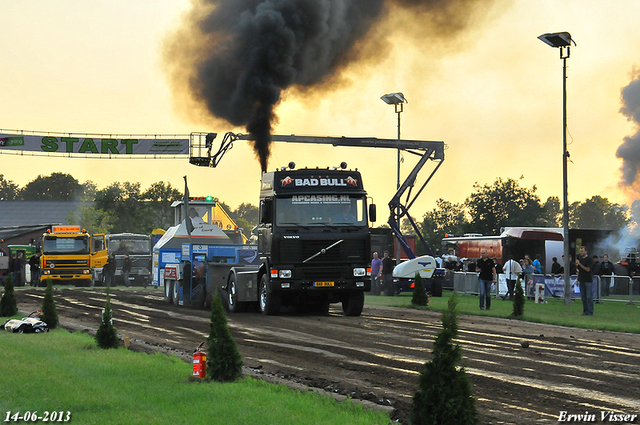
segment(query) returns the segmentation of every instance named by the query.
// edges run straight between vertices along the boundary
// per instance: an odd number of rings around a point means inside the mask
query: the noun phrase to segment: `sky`
[[[640,31],[637,25],[640,2],[620,0],[610,3],[588,0],[517,0],[480,2],[484,8],[471,16],[463,30],[440,36],[430,23],[396,7],[371,35],[385,40],[372,57],[348,64],[330,84],[305,90],[286,89],[275,110],[278,120],[273,133],[298,135],[397,138],[397,114],[379,98],[386,93],[402,92],[408,101],[401,116],[402,139],[445,141],[445,160],[410,211],[417,219],[433,208],[438,197],[458,204],[472,193],[474,184],[491,184],[499,177],[516,179],[526,189],[535,186],[542,203],[551,195],[562,199],[562,62],[557,51],[536,38],[543,33],[569,31],[575,43],[568,61],[567,91],[569,203],[600,195],[616,203],[630,205],[640,194],[620,186],[622,161],[615,155],[624,138],[637,132],[637,123],[621,113],[621,91],[637,77],[640,64]],[[16,130],[71,133],[139,134],[187,134],[191,132],[243,133],[247,130],[207,116],[201,109],[184,99],[190,94],[170,80],[165,52],[169,35],[176,31],[191,6],[188,0],[27,1],[0,0],[0,133]],[[247,142],[237,141],[216,169],[191,166],[186,159],[96,159],[0,155],[0,174],[22,187],[39,176],[59,172],[70,174],[82,183],[91,179],[100,189],[114,182],[139,182],[143,190],[159,180],[182,190],[186,174],[192,196],[214,195],[233,208],[246,201],[257,206],[261,168]],[[343,161],[362,172],[365,188],[378,206],[379,225],[396,187],[396,151],[392,149],[355,148],[277,143],[272,148],[268,171],[295,161],[297,167],[335,167]],[[400,174],[404,177],[417,161],[414,155],[404,154]]]

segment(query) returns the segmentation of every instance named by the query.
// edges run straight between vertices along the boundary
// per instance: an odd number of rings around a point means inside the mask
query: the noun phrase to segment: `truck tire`
[[[164,298],[165,302],[171,303],[173,300],[173,287],[174,281],[172,280],[166,280],[165,278],[164,283]]]
[[[259,300],[258,299],[259,308],[263,315],[274,315],[279,313],[281,304],[281,300],[280,295],[269,291],[268,279],[266,273],[261,278],[259,290],[258,294]]]
[[[230,313],[237,313],[242,312],[246,310],[246,303],[238,301],[238,289],[236,283],[236,277],[234,273],[231,273],[227,285],[226,296],[227,294],[227,308]]]
[[[173,292],[172,290],[173,296],[173,304],[177,306],[179,305],[180,297],[180,291],[181,281],[177,280],[178,281],[174,281],[173,286]]]
[[[342,301],[343,311],[346,316],[360,316],[362,312],[364,304],[364,292],[360,291],[351,292],[346,299]]]

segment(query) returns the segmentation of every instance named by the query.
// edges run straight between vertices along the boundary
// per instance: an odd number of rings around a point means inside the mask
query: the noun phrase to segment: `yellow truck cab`
[[[44,234],[41,241],[41,280],[52,279],[56,283],[72,283],[78,286],[93,286],[95,282],[95,269],[101,269],[107,261],[107,254],[105,234],[90,235],[78,226],[52,226],[51,230]]]

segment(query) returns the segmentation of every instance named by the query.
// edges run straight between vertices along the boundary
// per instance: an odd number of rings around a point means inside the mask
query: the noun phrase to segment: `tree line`
[[[168,229],[173,223],[173,212],[170,207],[171,202],[182,199],[183,193],[171,185],[162,181],[154,183],[146,190],[142,190],[140,183],[115,182],[100,191],[92,181],[80,183],[69,174],[53,173],[49,177],[41,175],[21,188],[0,174],[0,200],[69,200],[82,201],[81,209],[69,217],[69,224],[77,224],[91,232],[105,232],[109,233],[130,232],[148,234],[155,228]],[[497,178],[492,184],[474,184],[472,193],[462,203],[455,203],[439,198],[434,209],[426,212],[418,222],[420,230],[430,247],[437,248],[445,234],[461,235],[467,233],[479,233],[487,235],[499,235],[501,227],[562,227],[562,206],[557,196],[548,197],[543,203],[536,193],[537,187],[526,188],[521,186],[517,180]],[[612,230],[619,231],[630,223],[629,207],[616,204],[598,194],[582,202],[572,202],[569,207],[569,224],[571,228]],[[234,210],[221,201],[224,208],[247,236],[258,221],[258,208],[250,203],[243,203]],[[402,224],[404,234],[413,234],[413,230],[405,218]]]
[[[11,180],[5,179],[4,175],[0,173],[0,201],[15,200],[34,200],[77,201],[82,202],[77,211],[70,213],[67,224],[79,225],[90,233],[121,233],[125,232],[145,234],[149,234],[156,228],[166,229],[173,225],[174,213],[171,207],[171,202],[183,199],[183,193],[169,183],[156,182],[143,191],[139,183],[115,182],[100,190],[91,180],[81,183],[71,175],[63,173],[53,173],[49,176],[39,176],[21,188]],[[220,203],[239,227],[243,228],[244,234],[249,234],[258,217],[258,208],[245,202],[233,211],[225,202]]]
[[[478,233],[486,235],[499,235],[502,227],[562,227],[562,207],[558,196],[550,196],[543,203],[536,193],[537,189],[535,185],[530,188],[521,187],[517,180],[510,178],[504,179],[498,177],[494,183],[482,185],[475,183],[471,194],[462,203],[455,203],[439,198],[434,209],[425,213],[419,223],[420,230],[431,249],[438,248],[446,234],[455,235],[462,235],[466,233]],[[577,201],[569,204],[569,227],[580,229],[595,229],[619,231],[630,223],[629,206],[613,203],[598,194],[582,202]],[[411,234],[411,227],[405,218],[402,229]]]

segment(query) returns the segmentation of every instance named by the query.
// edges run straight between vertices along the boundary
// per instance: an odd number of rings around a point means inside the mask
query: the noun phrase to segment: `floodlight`
[[[398,92],[399,93],[394,93],[383,95],[381,98],[385,103],[390,104],[396,105],[398,104],[407,103],[407,101],[402,93]]]
[[[570,33],[566,32],[559,32],[557,33],[547,33],[540,36],[537,38],[539,39],[552,47],[566,47],[570,46],[572,42],[575,43],[571,38]]]

